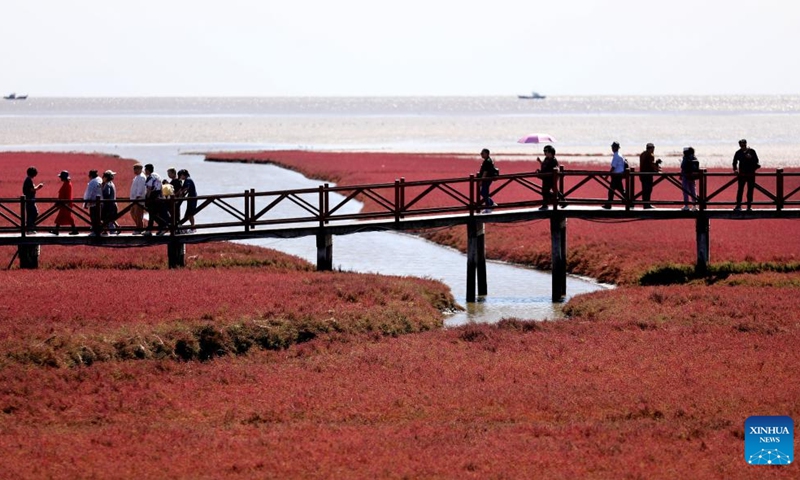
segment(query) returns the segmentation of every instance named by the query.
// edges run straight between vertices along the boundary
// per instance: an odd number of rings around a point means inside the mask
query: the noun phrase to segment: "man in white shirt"
[[[89,236],[95,236],[99,234],[102,227],[100,213],[100,204],[97,200],[102,198],[102,180],[98,175],[98,170],[90,170],[88,175],[90,180],[89,181],[83,197],[84,203],[83,207],[89,210],[92,226],[92,232]]]
[[[624,158],[619,152],[620,145],[615,140],[611,146],[613,154],[610,172],[611,174],[611,179],[608,194],[607,204],[603,205],[602,208],[607,209],[611,209],[611,202],[614,196],[614,192],[618,191],[625,199],[626,195],[623,184],[623,174],[626,168],[627,163]]]
[[[146,177],[143,172],[143,165],[138,163],[133,166],[134,175],[130,189],[131,209],[131,216],[137,229],[132,234],[137,235],[142,234],[144,227],[143,219],[144,211],[144,201],[146,197]]]

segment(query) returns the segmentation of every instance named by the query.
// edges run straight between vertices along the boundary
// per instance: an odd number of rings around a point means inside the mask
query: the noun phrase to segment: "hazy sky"
[[[795,0],[550,0],[402,0],[3,0],[0,33],[0,92],[28,93],[33,96],[95,96],[478,95],[516,95],[534,90],[549,95],[598,94],[800,94],[800,3]]]

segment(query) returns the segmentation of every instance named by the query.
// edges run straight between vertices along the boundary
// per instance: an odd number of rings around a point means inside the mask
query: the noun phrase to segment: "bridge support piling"
[[[473,220],[467,223],[467,287],[466,298],[467,302],[475,302],[477,299],[477,295],[485,296],[488,292],[486,270],[484,223]],[[477,290],[476,287],[476,278],[477,280]]]
[[[168,265],[170,269],[181,268],[185,266],[185,243],[177,241],[172,241],[167,244],[168,256]]]
[[[710,261],[710,220],[705,214],[700,214],[696,220],[697,262],[695,268],[696,273],[700,275],[706,275],[708,272],[708,265]]]
[[[551,242],[552,284],[552,301],[557,302],[562,301],[566,295],[566,285],[567,271],[566,273],[567,244],[566,217],[555,213],[550,218]]]
[[[18,252],[20,269],[38,269],[40,252],[40,245],[18,245]]]
[[[333,269],[333,248],[332,235],[324,232],[316,234],[317,258],[317,271],[329,271]]]

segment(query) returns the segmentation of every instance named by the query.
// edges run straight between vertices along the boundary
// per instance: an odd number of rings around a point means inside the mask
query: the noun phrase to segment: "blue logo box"
[[[745,442],[744,457],[748,464],[755,465],[788,465],[794,462],[794,422],[789,416],[751,416],[745,420],[745,431],[744,438]]]

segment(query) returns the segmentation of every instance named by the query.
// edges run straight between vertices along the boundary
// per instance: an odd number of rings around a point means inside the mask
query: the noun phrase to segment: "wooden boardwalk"
[[[782,169],[756,175],[756,194],[752,211],[733,211],[738,180],[736,174],[700,172],[697,179],[697,198],[694,210],[683,210],[683,191],[678,173],[649,174],[627,171],[622,175],[626,194],[615,193],[611,209],[602,209],[608,198],[593,197],[590,192],[608,191],[611,176],[606,172],[562,170],[553,174],[553,181],[562,197],[548,200],[548,210],[543,210],[542,173],[524,173],[495,177],[491,190],[492,197],[512,199],[486,213],[478,193],[481,180],[473,177],[411,181],[400,179],[384,184],[340,186],[321,185],[316,188],[259,192],[252,189],[234,194],[206,195],[197,197],[196,232],[186,234],[187,224],[180,216],[182,199],[170,198],[164,200],[172,216],[164,235],[136,236],[129,220],[130,199],[118,198],[120,235],[90,236],[94,220],[81,207],[83,200],[61,201],[50,198],[37,199],[36,235],[26,231],[26,207],[24,198],[0,199],[0,245],[17,245],[21,268],[37,268],[40,248],[47,245],[87,245],[103,247],[167,245],[170,268],[184,266],[185,244],[215,241],[316,236],[318,270],[330,270],[333,265],[333,236],[373,231],[412,231],[465,225],[468,233],[467,271],[467,298],[470,302],[487,292],[484,233],[486,224],[550,219],[553,268],[553,301],[566,296],[567,219],[646,220],[691,219],[696,222],[697,242],[697,269],[705,269],[710,259],[710,221],[715,220],[800,219],[800,173],[785,173]],[[80,231],[79,235],[50,235],[56,213],[63,208],[71,210]],[[653,176],[655,200],[650,202],[656,209],[642,209],[641,176]],[[354,204],[365,201],[363,211]]]

